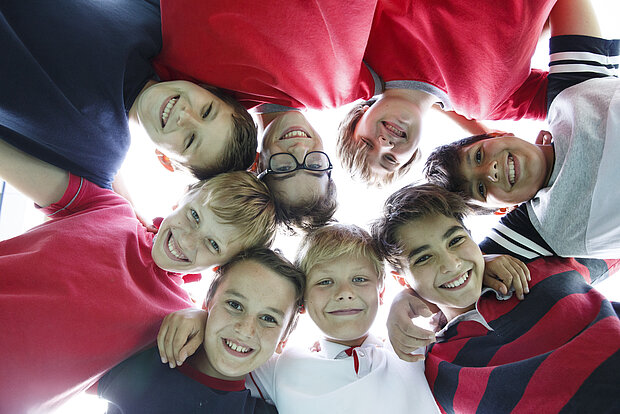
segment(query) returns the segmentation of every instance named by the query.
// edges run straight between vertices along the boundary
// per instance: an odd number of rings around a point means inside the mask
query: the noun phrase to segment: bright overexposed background
[[[378,217],[384,201],[394,190],[420,177],[421,163],[406,177],[394,185],[380,190],[367,187],[361,183],[352,181],[340,167],[335,155],[336,130],[340,120],[351,106],[338,109],[308,112],[307,116],[323,139],[326,151],[330,156],[335,167],[332,176],[337,183],[339,207],[334,218],[343,223],[353,223],[366,228],[371,221]],[[122,170],[138,210],[146,217],[166,216],[183,193],[185,186],[191,179],[180,174],[171,174],[159,166],[151,148],[144,137],[136,136]],[[0,181],[2,200],[0,214],[0,240],[12,237],[41,222],[44,217],[32,207],[30,202],[8,186],[3,187]],[[424,121],[421,143],[423,158],[435,147],[469,135],[438,111],[430,111]],[[617,0],[594,0],[603,31],[603,36],[609,38],[620,38],[620,6]],[[547,128],[545,122],[522,121],[518,122],[484,122],[494,129],[512,132],[519,137],[533,141],[539,130]],[[103,413],[107,404],[93,396],[81,395],[59,410],[57,414],[78,413]],[[299,326],[290,339],[288,346],[307,346],[314,342],[320,334],[306,315],[302,315]],[[377,335],[386,337],[385,322],[391,297],[402,288],[387,274],[385,299],[386,305],[382,306],[373,329]],[[475,241],[481,241],[496,220],[497,216],[474,217],[467,222]],[[289,259],[294,260],[298,237],[280,235],[275,244]],[[612,278],[596,286],[612,300],[620,301],[620,279]],[[543,40],[533,60],[533,67],[547,68],[548,52],[547,42]],[[201,282],[188,286],[197,299],[203,297],[211,277],[211,271],[205,271]],[[481,60],[480,64],[492,64]]]

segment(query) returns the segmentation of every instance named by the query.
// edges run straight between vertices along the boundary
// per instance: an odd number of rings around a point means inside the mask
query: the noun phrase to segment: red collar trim
[[[238,380],[234,381],[215,378],[205,374],[186,364],[184,364],[177,368],[181,373],[194,380],[206,386],[223,391],[241,391],[245,390],[245,379]]]

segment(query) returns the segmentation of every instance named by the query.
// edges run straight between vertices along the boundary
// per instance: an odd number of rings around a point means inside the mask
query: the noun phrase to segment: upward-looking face
[[[237,239],[239,231],[235,226],[222,223],[210,208],[203,205],[200,191],[195,191],[187,196],[176,210],[163,220],[152,248],[152,257],[157,265],[165,270],[183,273],[199,272],[211,266],[224,263],[236,254],[240,252],[242,248],[241,241]]]
[[[161,152],[181,164],[200,168],[216,166],[233,133],[234,127],[232,116],[234,112],[233,108],[207,90],[193,83],[184,81],[172,81],[156,83],[144,90],[137,98],[130,112],[130,117],[137,120]]]
[[[367,335],[377,313],[379,301],[379,295],[382,285],[372,264],[367,258],[351,255],[345,255],[323,264],[314,266],[307,276],[307,285],[305,293],[305,306],[310,316],[329,341],[351,346],[358,345]]]
[[[465,190],[475,200],[482,204],[494,207],[499,207],[517,204],[531,199],[548,182],[553,165],[553,151],[551,146],[539,146],[518,138],[510,136],[504,136],[485,139],[466,146],[461,149],[460,157],[461,161],[460,172],[467,183]]]
[[[297,111],[290,111],[282,114],[272,121],[266,128],[263,134],[262,147],[260,154],[260,171],[266,170],[271,156],[278,153],[291,153],[299,164],[303,163],[306,154],[312,151],[323,151],[323,144],[320,136],[309,123],[303,114]],[[304,169],[300,169],[290,173],[280,174],[269,174],[266,180],[271,190],[275,192],[280,199],[284,199],[287,203],[293,206],[300,205],[326,193],[329,180],[328,171],[315,172]]]
[[[206,324],[203,344],[207,357],[206,374],[223,379],[239,379],[267,361],[273,354],[294,312],[295,288],[291,282],[272,270],[252,260],[246,260],[235,265],[230,269],[208,305],[209,314]]]
[[[367,161],[372,169],[379,175],[384,175],[396,171],[411,159],[418,147],[420,136],[420,129],[422,113],[418,108],[412,106],[410,101],[396,96],[387,96],[380,99],[367,109],[355,128],[353,139],[359,142],[359,145],[364,145],[368,155]]]
[[[403,247],[403,256],[401,260],[408,282],[421,297],[437,305],[449,320],[473,308],[481,292],[484,268],[484,260],[479,248],[459,222],[453,218],[437,215],[405,223],[397,229],[396,236]]]

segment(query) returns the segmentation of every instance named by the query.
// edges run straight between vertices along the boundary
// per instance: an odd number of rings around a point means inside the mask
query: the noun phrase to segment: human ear
[[[278,344],[275,351],[276,353],[280,354],[282,353],[285,346],[287,342],[287,339],[283,339],[285,340],[281,340]]]
[[[175,169],[170,160],[167,156],[158,150],[156,148],[155,152],[159,161],[163,167],[167,169],[169,171],[174,173]]]

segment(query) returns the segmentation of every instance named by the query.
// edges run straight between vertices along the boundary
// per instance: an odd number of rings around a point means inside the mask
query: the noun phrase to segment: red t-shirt
[[[45,209],[51,219],[19,236],[0,242],[0,327],[0,367],[0,412],[12,413],[23,412],[54,397],[61,400],[91,386],[104,372],[154,341],[163,317],[172,311],[193,306],[189,296],[180,286],[184,282],[180,276],[158,268],[151,258],[152,236],[136,218],[130,205],[119,195],[72,175],[66,193],[59,202]]]
[[[157,72],[163,80],[183,79],[205,83],[230,90],[247,107],[253,107],[264,102],[297,108],[337,107],[360,98],[368,99],[375,94],[375,82],[370,71],[362,62],[377,0],[346,2],[340,0],[320,1],[294,0],[279,2],[257,2],[253,0],[222,1],[161,0],[163,47],[161,53],[153,62]]]
[[[457,0],[425,1],[381,0],[378,4],[365,56],[365,60],[384,81],[415,81],[430,85],[448,95],[452,109],[465,116],[477,119],[516,119],[524,117],[544,119],[546,112],[546,72],[530,69],[531,61],[544,24],[556,0],[497,1],[493,0],[483,0],[467,4]]]

